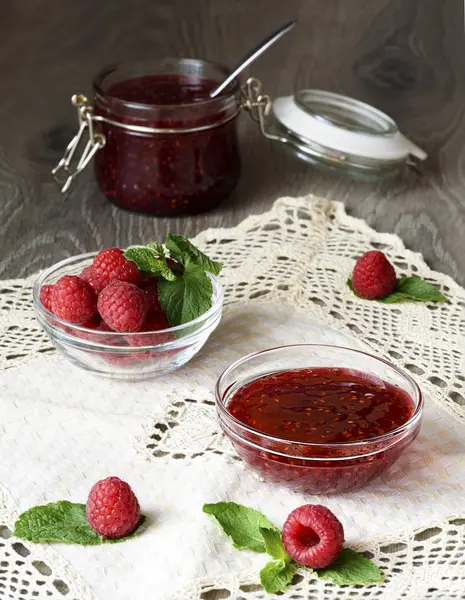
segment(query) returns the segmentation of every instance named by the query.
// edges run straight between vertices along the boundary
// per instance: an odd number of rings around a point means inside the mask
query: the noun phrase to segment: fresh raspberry
[[[161,311],[162,312],[148,314],[146,319],[140,331],[143,332],[156,332],[161,330],[171,328],[166,318],[165,314]]]
[[[125,257],[123,251],[118,248],[110,248],[101,251],[94,257],[93,266],[95,275],[100,279],[108,282],[113,281],[122,281],[138,285],[141,281],[141,274],[136,264]]]
[[[172,259],[168,257],[167,260],[167,264],[170,268],[175,274],[181,275],[184,273],[184,269],[183,265],[182,265],[173,259]]]
[[[331,564],[338,556],[344,543],[344,533],[343,526],[334,514],[326,506],[307,504],[292,511],[285,522],[282,533],[283,544],[290,557],[298,563],[311,568],[324,568]]]
[[[353,288],[358,295],[367,299],[381,299],[386,297],[394,291],[397,282],[395,270],[382,251],[369,251],[357,260],[352,276],[352,284]]]
[[[55,285],[47,284],[41,287],[40,292],[40,301],[43,307],[52,313],[52,294],[54,286]]]
[[[144,292],[147,298],[148,304],[148,315],[154,314],[159,315],[159,314],[164,316],[163,310],[159,301],[158,294],[158,282],[156,279],[152,279],[147,282],[142,284],[141,288]]]
[[[94,290],[97,295],[108,285],[109,281],[108,279],[98,276],[93,266],[89,265],[88,267],[85,267],[79,276],[82,279],[88,282]]]
[[[99,296],[97,305],[101,316],[111,329],[121,332],[132,332],[139,331],[144,321],[147,311],[147,300],[144,292],[131,283],[116,281],[106,287]]]
[[[109,477],[97,482],[90,491],[86,506],[86,517],[89,524],[98,534],[110,539],[119,538],[130,534],[136,527],[140,518],[140,507],[137,499],[129,484],[116,477]]]
[[[142,363],[147,361],[151,358],[151,354],[150,350],[145,352],[136,352],[128,354],[104,353],[103,357],[107,363],[113,366],[124,368],[132,367],[134,365]]]
[[[170,326],[163,312],[148,314],[141,328],[138,333],[132,334],[126,337],[128,344],[134,347],[155,346],[173,341],[175,339],[172,333],[168,332],[161,334],[156,332],[164,329],[168,329]],[[148,335],[148,332],[153,332],[153,335]],[[139,335],[143,332],[147,332],[143,335]]]
[[[94,331],[101,331],[108,332],[112,331],[111,329],[100,316],[97,312],[94,316],[83,324],[81,326]]]
[[[107,335],[109,336],[102,335],[102,333],[109,332],[114,333],[97,312],[90,320],[80,326],[87,329],[83,331],[76,329],[72,330],[70,333],[76,337],[92,342],[113,345],[123,345],[121,344],[115,344],[114,335]]]
[[[89,320],[95,314],[97,307],[97,297],[90,284],[76,276],[67,275],[60,278],[54,286],[52,294],[52,312],[59,318],[75,324],[82,324]]]

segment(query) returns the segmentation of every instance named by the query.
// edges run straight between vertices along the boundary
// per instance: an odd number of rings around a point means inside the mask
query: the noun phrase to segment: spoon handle
[[[213,98],[217,96],[238,74],[257,58],[279,39],[288,32],[296,25],[296,21],[291,21],[269,35],[250,51],[233,70],[227,78],[210,93],[210,97]]]

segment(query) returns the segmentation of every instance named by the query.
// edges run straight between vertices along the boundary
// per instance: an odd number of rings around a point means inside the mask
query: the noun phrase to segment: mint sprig
[[[266,592],[275,594],[285,589],[292,581],[295,572],[300,566],[290,558],[283,544],[281,533],[278,528],[269,521],[266,516],[255,509],[231,502],[221,502],[214,504],[205,504],[202,511],[213,517],[232,540],[234,547],[240,550],[251,550],[255,552],[267,553],[274,559],[266,564],[260,572],[260,582]],[[382,571],[373,563],[361,554],[349,548],[344,548],[337,559],[328,567],[324,569],[306,569],[316,577],[328,579],[337,585],[369,584],[383,582]]]
[[[60,542],[83,545],[99,545],[109,543],[118,543],[137,536],[138,530],[146,519],[142,515],[136,528],[130,535],[115,539],[108,539],[96,533],[90,526],[86,518],[86,508],[85,504],[72,503],[68,501],[59,501],[43,505],[33,507],[22,513],[17,520],[14,527],[13,535],[18,538],[29,541],[39,543]]]
[[[263,539],[265,550],[271,557],[277,560],[284,560],[289,563],[291,560],[286,550],[282,541],[281,532],[273,524],[271,527],[264,525],[263,520],[259,525],[259,531]]]
[[[274,560],[267,563],[264,568],[260,571],[260,581],[263,588],[269,593],[276,593],[287,587],[291,582],[298,565],[291,559],[286,550],[282,541],[281,532],[273,525],[271,527],[260,524],[259,530],[264,540],[265,550]]]
[[[177,325],[187,323],[208,311],[212,304],[212,296],[213,290],[212,281],[201,267],[193,265],[187,265],[182,276],[173,281],[168,281],[160,279],[158,283],[158,298],[170,324]]]
[[[260,572],[260,582],[265,591],[272,594],[275,594],[285,589],[292,581],[295,572],[298,566],[295,562],[288,562],[282,559],[281,560],[269,561]]]
[[[417,276],[413,276],[409,277],[403,277],[398,280],[395,290],[391,296],[396,295],[397,303],[401,297],[403,302],[408,300],[408,299],[420,302],[447,302],[447,297],[441,293],[439,289],[431,283]],[[386,303],[387,299],[380,300]]]
[[[130,248],[125,251],[125,257],[134,262],[138,267],[144,277],[153,277],[158,279],[158,293],[160,303],[170,325],[175,326],[190,322],[208,311],[212,305],[213,288],[211,279],[207,274],[219,275],[223,264],[208,257],[189,241],[180,235],[168,234],[166,240],[165,246],[156,242],[152,242],[144,246]]]
[[[147,247],[151,249],[160,257],[165,257],[166,255],[165,250],[162,244],[160,244],[157,242],[151,242],[147,244]]]
[[[214,275],[219,275],[224,265],[220,262],[212,260],[203,253],[188,240],[180,235],[168,234],[166,240],[166,247],[169,251],[171,257],[186,267],[190,265],[195,265],[201,267],[204,271],[208,271]]]
[[[215,504],[205,504],[203,507],[203,512],[211,516],[217,521],[224,531],[232,540],[233,546],[239,550],[249,550],[262,553],[266,552],[265,542],[261,531],[261,527],[272,529],[279,531],[263,514],[256,510],[233,502],[220,502]]]
[[[398,279],[395,290],[385,298],[376,300],[377,302],[387,304],[410,302],[445,302],[448,300],[446,296],[442,294],[438,288],[431,283],[418,276],[411,276]],[[356,296],[360,297],[354,290],[351,277],[347,281],[347,285]]]
[[[135,262],[142,274],[146,276],[154,277],[158,276],[168,281],[176,281],[176,275],[168,265],[164,254],[163,247],[158,248],[159,244],[150,244],[145,247],[135,247],[127,249],[124,254],[127,259]]]
[[[329,566],[323,569],[318,570],[318,577],[328,579],[337,585],[346,585],[363,583],[367,584],[374,583],[379,583],[383,581],[382,573],[378,567],[371,561],[359,553],[349,548],[343,548],[337,559]]]

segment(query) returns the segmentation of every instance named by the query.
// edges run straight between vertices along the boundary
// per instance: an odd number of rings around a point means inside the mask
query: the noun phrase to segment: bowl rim
[[[212,306],[204,313],[195,319],[183,324],[155,331],[133,332],[100,331],[87,328],[80,325],[71,323],[56,316],[48,310],[43,305],[40,300],[40,290],[42,286],[46,284],[46,279],[59,270],[69,265],[95,257],[99,251],[95,251],[69,257],[56,263],[40,272],[36,278],[33,287],[33,303],[35,310],[42,316],[44,316],[54,321],[51,323],[47,321],[49,326],[54,329],[57,329],[65,335],[69,335],[63,330],[56,327],[55,323],[64,326],[72,331],[95,334],[95,340],[100,336],[105,339],[136,335],[139,336],[152,336],[155,334],[177,333],[199,324],[213,316],[220,310],[223,304],[224,296],[224,290],[219,280],[216,276],[209,272],[207,274],[212,281],[213,289],[213,297]],[[129,347],[132,351],[145,349],[149,347],[158,347],[164,345],[172,344],[172,342],[167,342],[163,344],[148,344],[145,346]],[[128,349],[108,344],[99,343],[98,341],[88,341],[90,345],[97,344],[100,346],[115,348],[115,351]],[[198,334],[198,330],[191,333],[193,335]],[[82,342],[83,338],[75,337]],[[69,336],[74,340],[75,336]]]
[[[422,418],[424,403],[423,394],[420,387],[410,374],[403,369],[383,358],[365,351],[343,346],[328,344],[307,344],[303,343],[278,346],[248,354],[230,364],[220,375],[215,386],[215,403],[221,420],[221,414],[228,420],[239,426],[240,430],[250,433],[262,439],[285,444],[291,447],[297,447],[339,449],[365,447],[367,451],[354,456],[320,457],[285,455],[270,448],[259,446],[263,450],[271,454],[276,453],[292,458],[304,460],[347,460],[387,450],[384,446],[374,452],[369,450],[366,445],[375,445],[392,439],[407,430],[412,429]],[[228,386],[221,397],[220,390],[221,383],[230,373],[234,369],[248,361],[259,356],[273,352],[299,347],[304,348],[327,348],[345,351],[368,357],[385,365],[392,369],[411,384],[417,397],[417,404],[411,416],[405,423],[382,435],[351,442],[337,442],[333,443],[317,442],[301,442],[287,439],[265,433],[246,425],[231,414],[223,403],[223,397],[232,386]],[[240,441],[257,447],[258,443],[243,438],[236,434]]]

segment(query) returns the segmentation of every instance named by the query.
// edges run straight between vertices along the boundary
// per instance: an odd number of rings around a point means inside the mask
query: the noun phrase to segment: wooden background
[[[106,246],[136,243],[164,237],[168,230],[191,236],[209,226],[230,226],[252,213],[263,212],[281,195],[321,194],[344,202],[350,213],[364,218],[378,230],[398,232],[409,248],[422,252],[429,264],[465,283],[465,117],[465,62],[463,0],[115,0],[106,3],[93,0],[1,0],[0,28],[0,278],[21,277],[66,256]],[[280,146],[262,139],[252,122],[242,115],[240,126],[243,167],[242,179],[234,195],[217,210],[204,216],[170,220],[133,215],[112,207],[97,190],[89,171],[66,198],[60,195],[49,174],[75,129],[75,114],[68,100],[74,92],[89,92],[91,77],[108,63],[174,55],[213,59],[231,65],[260,38],[282,23],[298,16],[299,26],[248,71],[261,79],[273,98],[303,87],[322,88],[350,95],[373,104],[392,115],[403,131],[431,154],[423,176],[419,179],[410,174],[398,180],[374,184],[355,182],[333,174],[323,174],[287,155]]]

